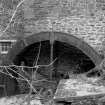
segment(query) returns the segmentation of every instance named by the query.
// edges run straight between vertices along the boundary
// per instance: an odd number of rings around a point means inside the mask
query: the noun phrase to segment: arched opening
[[[85,54],[79,49],[74,46],[70,45],[67,43],[62,42],[58,41],[56,41],[54,42],[53,53],[53,60],[55,60],[56,58],[56,60],[53,64],[53,65],[57,72],[58,71],[63,73],[65,72],[82,73],[86,72],[91,69],[95,67],[95,65],[93,61]],[[37,43],[32,44],[29,46],[25,48],[17,55],[13,61],[14,64],[17,65],[21,65],[21,62],[25,62],[23,63],[27,66],[31,66],[32,68],[33,64],[34,62],[35,64],[38,54],[40,42],[35,42]],[[44,41],[41,41],[41,47],[39,57],[37,64],[38,65],[49,65],[51,62],[51,52],[50,48],[51,50],[50,41],[48,40]]]
[[[30,45],[26,47],[17,55],[13,61],[14,64],[17,65],[21,65],[21,64],[23,61],[25,66],[29,66],[31,67],[37,63],[37,65],[50,65],[50,66],[44,67],[40,67],[37,71],[40,75],[49,80],[52,79],[54,81],[60,82],[58,81],[61,79],[68,79],[70,74],[71,75],[72,75],[84,73],[95,67],[95,65],[93,61],[85,54],[79,49],[74,46],[71,45],[67,43],[58,41],[55,41],[53,47],[53,62],[56,58],[56,61],[51,65],[51,59],[52,52],[50,42],[51,41],[47,40],[45,41],[37,42]],[[32,70],[28,69],[25,70],[30,74],[31,74]],[[28,89],[21,89],[24,87],[20,87],[21,92],[25,91]],[[37,59],[38,55],[39,53],[39,59]],[[39,51],[39,47],[40,49],[40,54]],[[49,74],[52,72],[52,75]],[[41,43],[41,48],[40,46]],[[53,73],[52,71],[53,68]],[[19,83],[20,85],[20,82]]]
[[[54,63],[50,66],[46,67],[42,67],[38,69],[38,73],[44,77],[48,79],[52,79],[58,81],[63,78],[68,78],[68,73],[69,75],[73,74],[77,74],[86,72],[91,69],[95,67],[95,65],[97,65],[101,63],[102,59],[102,57],[93,50],[95,49],[92,48],[86,43],[75,37],[74,36],[63,33],[57,32],[53,32],[54,36],[54,41],[52,45],[51,43],[51,32],[43,32],[27,37],[17,42],[14,47],[10,50],[6,58],[6,60],[4,60],[4,64],[10,65],[9,64],[21,65],[22,62],[24,62],[24,65],[29,66],[33,66],[33,64],[37,61],[38,65],[48,65],[52,63],[54,60]],[[39,51],[39,47],[41,43],[41,45],[39,57],[38,61],[37,58]],[[51,71],[53,68],[53,72],[51,73]],[[51,75],[49,74],[53,74]]]
[[[74,46],[79,49],[91,59],[94,63],[96,65],[100,64],[103,58],[103,57],[98,54],[94,49],[85,42],[83,40],[79,39],[76,37],[72,35],[60,32],[53,32],[54,36],[54,40],[61,42],[67,43],[68,44]],[[38,33],[34,35],[27,37],[18,41],[17,42],[9,52],[7,56],[6,57],[6,61],[4,58],[3,64],[8,65],[12,63],[16,56],[17,55],[26,47],[30,46],[30,45],[35,43],[37,42],[49,40],[51,39],[51,32],[40,32],[42,33]]]

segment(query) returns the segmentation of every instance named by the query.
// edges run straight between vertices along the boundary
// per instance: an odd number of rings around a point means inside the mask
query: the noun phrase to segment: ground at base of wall
[[[41,102],[38,98],[37,96],[36,99],[33,99],[31,96],[29,101],[29,95],[27,94],[23,95],[20,95],[8,97],[4,97],[0,99],[0,105],[42,105],[44,104],[41,104]],[[29,103],[30,101],[30,104]]]
[[[53,100],[49,100],[43,103],[41,100],[40,101],[38,96],[31,95],[29,99],[29,94],[20,94],[22,95],[18,95],[9,97],[4,97],[0,99],[0,105],[105,105],[105,103],[103,103],[103,100],[105,100],[105,97],[102,98],[98,104],[95,100],[84,100],[77,102],[75,102],[71,104],[72,103],[63,102],[59,103],[55,103]]]

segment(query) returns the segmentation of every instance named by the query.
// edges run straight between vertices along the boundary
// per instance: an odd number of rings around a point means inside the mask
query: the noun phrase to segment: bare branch
[[[37,76],[36,71],[37,71],[39,67],[44,67],[42,66],[47,67],[48,67],[54,63],[57,59],[57,57],[55,60],[48,65],[38,65],[32,66],[34,67],[22,66],[13,65],[5,66],[0,66],[1,70],[0,73],[2,73],[16,79],[22,81],[26,81],[29,86],[30,86],[30,91],[29,96],[30,98],[30,93],[31,95],[32,91],[38,95],[39,97],[41,93],[39,91],[38,93],[34,86],[34,84],[37,84],[35,83],[46,81],[51,82],[53,82],[45,79],[40,79],[40,80],[36,78],[36,74]],[[12,67],[16,67],[16,69],[19,69],[23,71],[21,72],[25,72],[23,68],[27,68],[31,70],[34,70],[32,69],[36,68],[35,72],[33,72],[31,76],[32,76],[32,80],[31,80],[27,78],[23,75],[12,69]],[[41,45],[40,45],[38,54],[37,59],[36,65],[38,63],[38,61],[40,53]],[[19,78],[14,76],[13,75],[10,71],[9,73],[9,70],[19,75],[20,77]],[[3,71],[4,68],[6,71],[6,73],[4,72]]]
[[[12,74],[10,73],[9,72],[7,68],[5,67],[4,67],[7,73],[13,78]]]
[[[26,78],[22,75],[9,67],[8,66],[9,70],[10,70],[17,74],[25,80],[27,80],[27,78]]]
[[[31,84],[30,86],[33,86],[33,82],[35,80],[35,82],[37,81],[36,75],[38,75],[36,73],[38,69],[38,67],[36,67],[36,70],[35,71],[32,69],[32,74],[31,74],[31,77],[32,77]],[[39,46],[39,50],[38,50],[37,58],[36,61],[34,60],[34,62],[33,62],[33,67],[34,65],[37,66],[38,63],[39,57],[40,56],[40,51],[41,51],[41,41]],[[30,92],[29,92],[29,96],[30,96],[31,93],[31,94],[33,89],[30,87]],[[30,102],[28,101],[28,104],[30,104]],[[30,97],[29,97],[30,98]]]
[[[17,68],[15,69],[19,69],[18,70],[23,72],[24,74],[25,72],[25,76],[26,74],[29,78],[30,76],[24,69],[24,67],[20,66],[22,67],[15,66],[13,66]]]
[[[48,67],[55,63],[55,62],[57,59],[56,57],[55,60],[48,65],[36,65],[31,67],[29,66],[21,66],[13,65],[5,66],[6,67],[12,67],[23,68],[27,68],[31,70],[35,68],[46,67]],[[4,68],[4,66],[1,66],[0,67],[0,68]]]
[[[33,62],[33,67],[34,65],[37,66],[40,54],[41,48],[41,41],[39,47],[39,48],[36,61]]]
[[[12,76],[7,73],[6,73],[2,71],[0,71],[0,73],[4,74],[13,78],[19,80],[23,80],[21,81],[25,80],[20,78],[14,77],[12,74]]]
[[[24,79],[17,78],[13,76],[12,77],[17,79],[26,81],[33,90],[35,92],[37,92],[31,83],[30,80],[29,80],[19,73],[14,70],[10,68],[8,69],[10,70],[22,77]]]
[[[10,26],[10,25],[12,22],[15,16],[18,9],[25,0],[23,0],[19,2],[16,8],[13,13],[11,18],[6,28],[3,30],[2,35],[5,33]]]

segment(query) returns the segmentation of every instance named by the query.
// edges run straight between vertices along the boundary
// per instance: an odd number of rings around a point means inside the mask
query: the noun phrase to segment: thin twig
[[[25,80],[27,80],[27,78],[26,78],[22,75],[9,67],[8,67],[10,70],[17,74]]]
[[[40,55],[41,49],[41,41],[39,47],[39,48],[37,56],[36,63],[34,59],[33,65],[34,67],[34,65],[37,66]],[[36,69],[34,73],[32,68],[32,83],[35,76],[35,81],[36,79],[36,74],[39,67],[36,67]]]
[[[48,67],[55,63],[55,62],[57,59],[56,57],[55,60],[49,64],[47,65],[38,65],[30,67],[31,66],[21,66],[13,65],[5,66],[6,67],[11,67],[24,68],[29,68],[30,70],[36,68],[44,67]],[[1,66],[0,67],[0,68],[4,68],[4,66]]]
[[[36,63],[34,60],[33,65],[34,67],[34,65],[37,66],[40,55],[41,49],[41,41],[39,47],[39,48],[37,56]]]
[[[16,8],[13,13],[11,18],[6,28],[3,30],[2,35],[5,33],[10,26],[10,24],[11,24],[16,13],[18,9],[25,0],[23,0],[19,2]]]
[[[9,73],[8,69],[4,66],[5,69],[8,74],[12,77],[13,77],[11,73]]]
[[[0,71],[0,73],[4,74],[13,78],[18,80],[25,81],[26,81],[26,80],[19,78],[12,76],[11,76],[8,74],[4,72]]]
[[[38,66],[35,71],[35,73],[32,68],[32,79],[31,83],[33,84],[35,78],[35,82],[37,82],[38,81],[36,77],[37,73],[36,75],[38,68]],[[39,48],[37,56],[36,63],[34,60],[33,65],[33,66],[37,66],[40,55],[41,47],[41,41],[39,47]],[[30,94],[32,91],[32,89],[30,89]]]
[[[24,72],[26,76],[27,75],[29,78],[30,76],[24,69],[24,67],[18,68],[20,67],[14,66],[15,67],[17,68],[15,69],[22,70],[23,74]]]
[[[25,68],[30,68],[30,67],[27,67],[27,66],[17,66],[18,65],[0,66],[1,69],[5,69],[7,71],[7,73],[5,73],[6,72],[0,71],[2,73],[18,80],[17,80],[26,81],[30,87],[31,90],[33,90],[34,93],[36,93],[38,96],[40,96],[40,93],[38,94],[37,90],[35,89],[35,87],[33,86],[34,83],[41,82],[41,81],[48,81],[48,80],[45,79],[42,79],[42,80],[37,80],[37,78],[35,78],[35,81],[34,78],[32,78],[32,81],[27,79],[27,78],[24,77],[24,76],[19,73],[11,68],[11,67],[22,68],[22,70],[24,71],[23,69],[25,67]],[[22,78],[18,78],[14,76],[8,70],[10,70],[19,75],[20,77],[22,77]],[[57,60],[57,58],[55,60],[48,65],[44,66],[47,67],[51,65]],[[38,65],[36,65],[34,67],[31,67],[31,70],[36,67],[36,70],[35,71],[37,71],[38,68]],[[40,54],[39,53],[37,59],[39,59],[39,56]],[[36,74],[33,73],[32,76],[35,75],[36,76]],[[52,82],[52,81],[49,81],[49,82]],[[47,100],[47,99],[44,99],[44,100]],[[31,94],[30,92],[29,94]],[[39,98],[41,100],[41,98]],[[29,96],[30,97],[30,95]],[[35,98],[35,99],[37,99]],[[37,60],[38,61],[38,60]],[[37,63],[36,63],[37,64]],[[32,92],[32,91],[31,91]],[[43,100],[43,99],[42,99]]]
[[[27,82],[34,91],[35,93],[36,91],[32,85],[30,81],[31,80],[29,80],[19,73],[15,71],[10,68],[9,69],[20,76],[25,80],[27,81]]]

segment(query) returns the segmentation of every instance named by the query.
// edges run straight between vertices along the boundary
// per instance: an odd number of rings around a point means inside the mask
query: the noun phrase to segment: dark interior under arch
[[[53,50],[50,49],[52,48],[51,45],[50,40],[46,40],[44,41],[38,42],[31,44],[23,49],[21,52],[16,55],[13,61],[14,64],[17,65],[22,65],[23,61],[25,66],[35,66],[32,64],[35,64],[37,59],[40,44],[41,44],[39,58],[37,64],[40,65],[48,65],[52,62],[54,61],[55,62],[51,65],[47,67],[41,67],[38,69],[38,73],[43,77],[51,80],[55,82],[55,80],[58,85],[59,79],[68,79],[68,72],[69,74],[70,75],[75,74],[79,74],[84,73],[95,67],[95,65],[91,59],[82,51],[74,46],[67,43],[55,40],[53,44]],[[14,94],[22,94],[30,92],[26,82],[20,81],[18,81],[14,79],[12,79],[13,83],[11,84],[14,84],[13,89],[12,88],[10,92],[10,89],[9,85],[7,86],[9,95]],[[42,84],[38,83],[39,88],[40,87],[43,87]],[[53,83],[49,84],[51,88],[53,87]],[[32,70],[25,69],[26,71],[28,70],[28,74]],[[57,86],[55,83],[54,85],[55,85],[54,90],[54,92]],[[47,87],[48,87],[48,82],[47,85],[45,83],[45,87]],[[51,74],[51,70],[53,70],[52,75],[49,74]],[[11,93],[11,91],[12,91],[14,92]],[[8,82],[9,83],[12,81]]]
[[[82,73],[86,72],[95,67],[95,65],[90,58],[86,55],[79,49],[74,46],[71,45],[63,42],[57,41],[54,42],[53,47],[53,52],[51,52],[51,48],[50,41],[48,40],[41,42],[41,46],[40,53],[38,61],[38,65],[49,65],[51,62],[51,53],[53,53],[53,60],[55,60],[55,59],[57,60],[53,63],[53,67],[55,71],[55,72],[59,72],[60,74],[64,73],[63,74],[68,72],[71,73]],[[22,60],[23,61],[25,65],[29,66],[33,66],[33,62],[35,62],[36,61],[39,49],[40,42],[36,42],[38,43],[35,43],[27,47],[21,51],[22,52],[18,54],[15,58],[13,62],[17,65],[21,65]],[[42,68],[43,70],[43,75],[47,73],[44,73],[46,70],[44,70],[46,68]],[[48,67],[47,69],[49,69]]]

